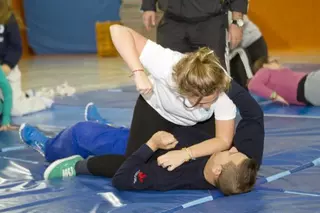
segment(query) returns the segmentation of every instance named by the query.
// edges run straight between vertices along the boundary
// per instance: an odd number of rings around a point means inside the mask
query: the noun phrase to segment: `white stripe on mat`
[[[284,117],[289,118],[307,118],[316,119],[320,119],[320,116],[316,116],[300,115],[292,115],[276,114],[271,114],[265,113],[264,116],[269,117],[281,117],[286,118]]]

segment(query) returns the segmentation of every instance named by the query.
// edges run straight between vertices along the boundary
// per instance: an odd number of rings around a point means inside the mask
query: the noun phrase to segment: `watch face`
[[[241,19],[239,19],[238,18],[237,23],[239,27],[243,27],[244,23],[245,22]]]

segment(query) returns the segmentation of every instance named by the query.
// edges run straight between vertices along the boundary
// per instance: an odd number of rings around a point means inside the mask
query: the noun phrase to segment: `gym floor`
[[[156,192],[152,191],[144,192],[119,192],[111,186],[110,180],[98,177],[81,176],[65,180],[44,181],[42,175],[47,164],[41,155],[20,143],[18,132],[0,132],[0,212],[135,212],[221,212],[313,212],[320,212],[320,186],[319,182],[320,168],[314,165],[319,164],[320,151],[319,134],[320,122],[320,108],[312,107],[282,106],[256,97],[265,112],[265,123],[266,131],[265,148],[263,164],[259,174],[259,180],[255,190],[249,193],[230,197],[222,197],[216,190]],[[21,117],[12,118],[15,125],[19,125],[23,122],[27,122],[38,127],[51,135],[66,127],[84,119],[83,113],[85,105],[91,101],[95,102],[104,117],[111,122],[120,125],[130,126],[134,104],[138,95],[128,74],[127,68],[120,58],[101,58],[83,55],[63,57],[40,56],[22,60],[20,65],[23,75],[23,85],[24,89],[47,87],[53,87],[66,81],[77,89],[77,93],[70,97],[56,97],[55,103],[52,109]],[[297,58],[293,56],[280,54],[275,56],[297,71],[301,70],[308,72],[313,70],[320,69],[320,62],[317,57],[307,56]]]

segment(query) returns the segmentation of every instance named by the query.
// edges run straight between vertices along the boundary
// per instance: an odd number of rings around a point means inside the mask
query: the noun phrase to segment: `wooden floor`
[[[20,63],[20,68],[23,74],[23,85],[24,89],[46,87],[53,87],[66,81],[71,85],[77,88],[78,91],[86,91],[104,88],[111,88],[123,85],[132,84],[132,79],[129,78],[129,71],[123,61],[119,58],[101,58],[94,55],[83,55],[79,56],[39,56],[23,59]],[[124,24],[134,29],[150,39],[155,40],[155,28],[149,32],[146,31],[142,23],[140,8],[140,0],[124,0],[121,12],[121,19]],[[301,53],[271,52],[271,55],[279,58],[282,62],[299,63],[320,63],[320,53],[309,54]],[[158,19],[159,19],[161,15],[160,13]]]

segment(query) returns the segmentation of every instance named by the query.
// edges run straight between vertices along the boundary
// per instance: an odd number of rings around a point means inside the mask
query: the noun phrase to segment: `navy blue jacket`
[[[233,141],[233,145],[241,152],[245,154],[249,157],[254,159],[257,163],[259,168],[262,162],[264,147],[265,132],[264,123],[264,114],[261,108],[257,102],[250,94],[250,93],[237,83],[234,81],[232,81],[231,87],[227,94],[232,101],[233,101],[237,108],[241,117],[240,121],[238,123],[236,128],[236,132]]]
[[[178,189],[213,189],[214,187],[206,181],[203,174],[203,170],[209,157],[199,158],[193,161],[186,162],[174,170],[170,172],[163,168],[157,165],[157,157],[168,152],[165,150],[159,150],[154,153],[145,143],[135,152],[129,157],[126,160],[121,166],[113,177],[112,182],[114,187],[123,190],[157,190],[164,191]],[[179,143],[173,150],[179,150],[212,137],[200,132],[197,129],[189,128],[187,132],[184,127],[173,130],[173,133],[179,142]]]
[[[1,65],[6,64],[12,69],[17,65],[22,55],[22,45],[20,33],[18,24],[13,14],[8,21],[8,23],[4,25],[0,25],[0,61]]]

